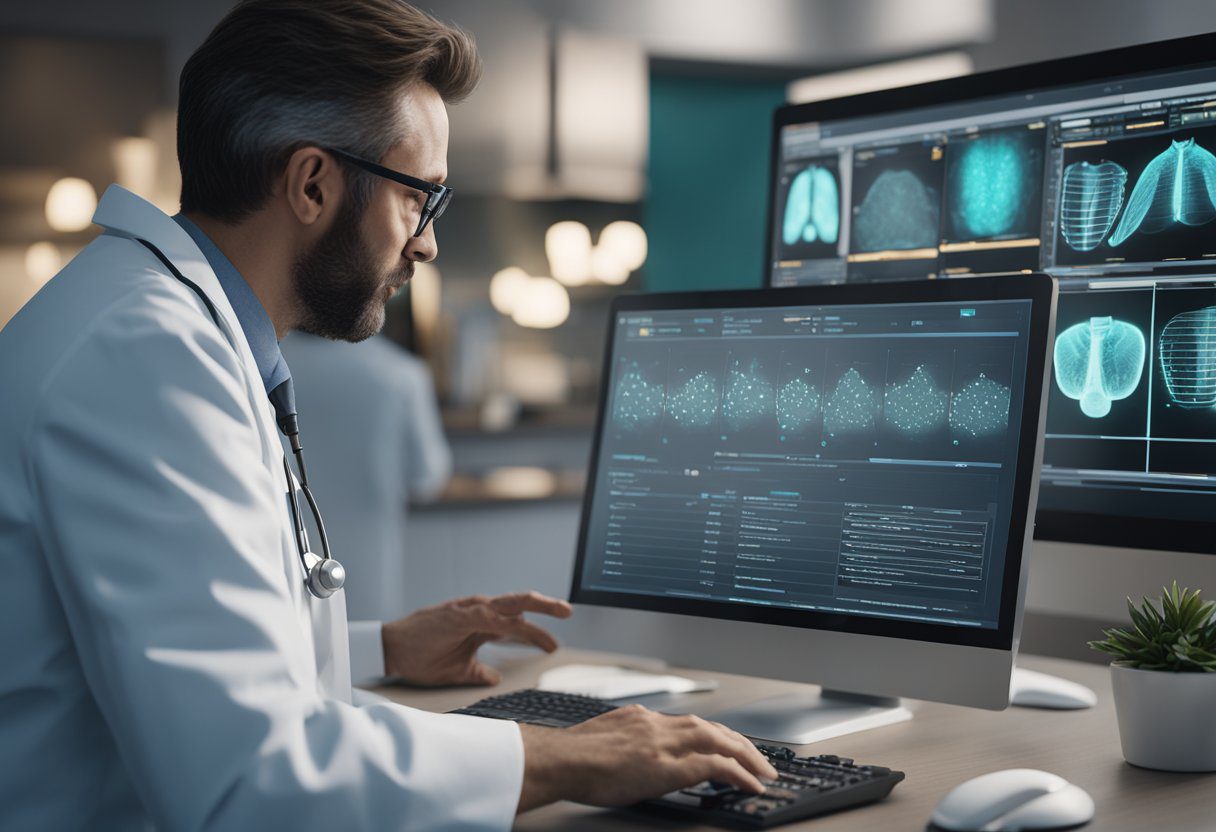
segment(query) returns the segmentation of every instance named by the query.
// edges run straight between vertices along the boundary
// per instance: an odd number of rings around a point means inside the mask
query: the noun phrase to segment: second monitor
[[[600,412],[571,596],[594,626],[596,646],[654,655],[689,666],[821,684],[853,695],[906,696],[994,708],[1007,706],[1041,449],[1047,356],[1055,304],[1055,284],[1043,275],[1009,279],[626,297],[614,303]],[[826,699],[818,709],[773,705],[723,719],[755,736],[803,742],[901,716],[889,702],[861,702],[859,712]],[[787,711],[797,727],[780,724]]]

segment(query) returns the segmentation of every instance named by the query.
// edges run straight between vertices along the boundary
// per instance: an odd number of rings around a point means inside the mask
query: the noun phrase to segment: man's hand
[[[722,725],[691,716],[666,716],[636,705],[619,708],[568,729],[553,729],[521,724],[525,755],[524,779],[518,811],[525,811],[563,798],[598,806],[624,806],[707,780],[723,781],[757,794],[765,790],[760,779],[775,779],[778,773],[748,739]]]
[[[468,685],[494,685],[501,679],[499,673],[476,659],[476,650],[486,642],[504,640],[534,645],[547,652],[553,652],[559,645],[549,633],[525,620],[523,616],[527,611],[568,619],[572,611],[569,603],[533,592],[491,596],[478,595],[454,600],[419,610],[405,617],[382,625],[382,640],[387,675],[417,686]]]

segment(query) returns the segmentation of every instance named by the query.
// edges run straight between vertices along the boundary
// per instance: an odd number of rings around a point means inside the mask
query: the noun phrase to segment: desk
[[[1016,708],[995,712],[917,701],[908,702],[915,718],[904,723],[794,748],[801,753],[834,753],[904,771],[907,776],[883,802],[779,828],[835,832],[842,830],[924,830],[936,802],[955,785],[974,776],[999,769],[1023,767],[1051,771],[1086,789],[1098,804],[1095,820],[1087,829],[1169,832],[1216,829],[1216,775],[1167,774],[1131,767],[1121,756],[1108,670],[1103,666],[1023,655],[1020,665],[1082,683],[1097,691],[1098,705],[1085,711],[1050,711]],[[620,830],[646,828],[673,830],[715,829],[633,813],[597,809],[564,802],[521,815],[517,830]],[[667,697],[655,706],[662,710],[707,713],[797,688],[789,683],[715,673],[720,687],[714,692]],[[558,664],[620,661],[610,654],[564,649],[553,655],[509,659],[502,664],[503,682],[494,692],[533,686],[542,670]],[[492,693],[486,689],[419,690],[385,687],[376,692],[402,704],[431,711],[445,711],[461,707]],[[695,678],[708,674],[684,671]]]

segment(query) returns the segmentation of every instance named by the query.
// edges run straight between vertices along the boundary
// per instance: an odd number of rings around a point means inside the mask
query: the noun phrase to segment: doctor
[[[388,297],[437,252],[434,220],[446,205],[447,102],[471,92],[480,68],[470,37],[396,0],[247,0],[234,8],[187,63],[181,78],[178,135],[183,214],[172,218],[119,187],[108,190],[94,219],[104,231],[0,332],[0,561],[7,589],[0,610],[0,827],[7,829],[393,829],[508,828],[515,813],[561,798],[617,806],[712,777],[756,790],[774,773],[746,740],[716,725],[627,707],[565,731],[419,712],[391,703],[352,704],[351,680],[388,674],[417,685],[492,684],[498,677],[474,657],[484,641],[508,637],[552,650],[556,643],[523,614],[569,615],[566,603],[532,594],[458,600],[385,624],[347,625],[338,562],[297,529],[309,502],[304,468],[285,461],[276,430],[307,442],[307,412],[295,417],[290,375],[276,342],[292,328],[355,342],[379,330]]]

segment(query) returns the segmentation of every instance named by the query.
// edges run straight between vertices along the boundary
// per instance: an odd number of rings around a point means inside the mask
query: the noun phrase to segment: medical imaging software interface
[[[886,617],[982,628],[997,627],[1026,372],[1030,301],[619,312],[580,582],[584,589]]]
[[[1192,520],[1210,518],[1216,495],[1216,69],[1207,68],[1060,88],[1006,98],[989,98],[839,121],[785,126],[780,134],[769,279],[773,286],[955,277],[998,272],[1047,271],[1060,279],[1060,299],[1040,507],[1063,511]]]

